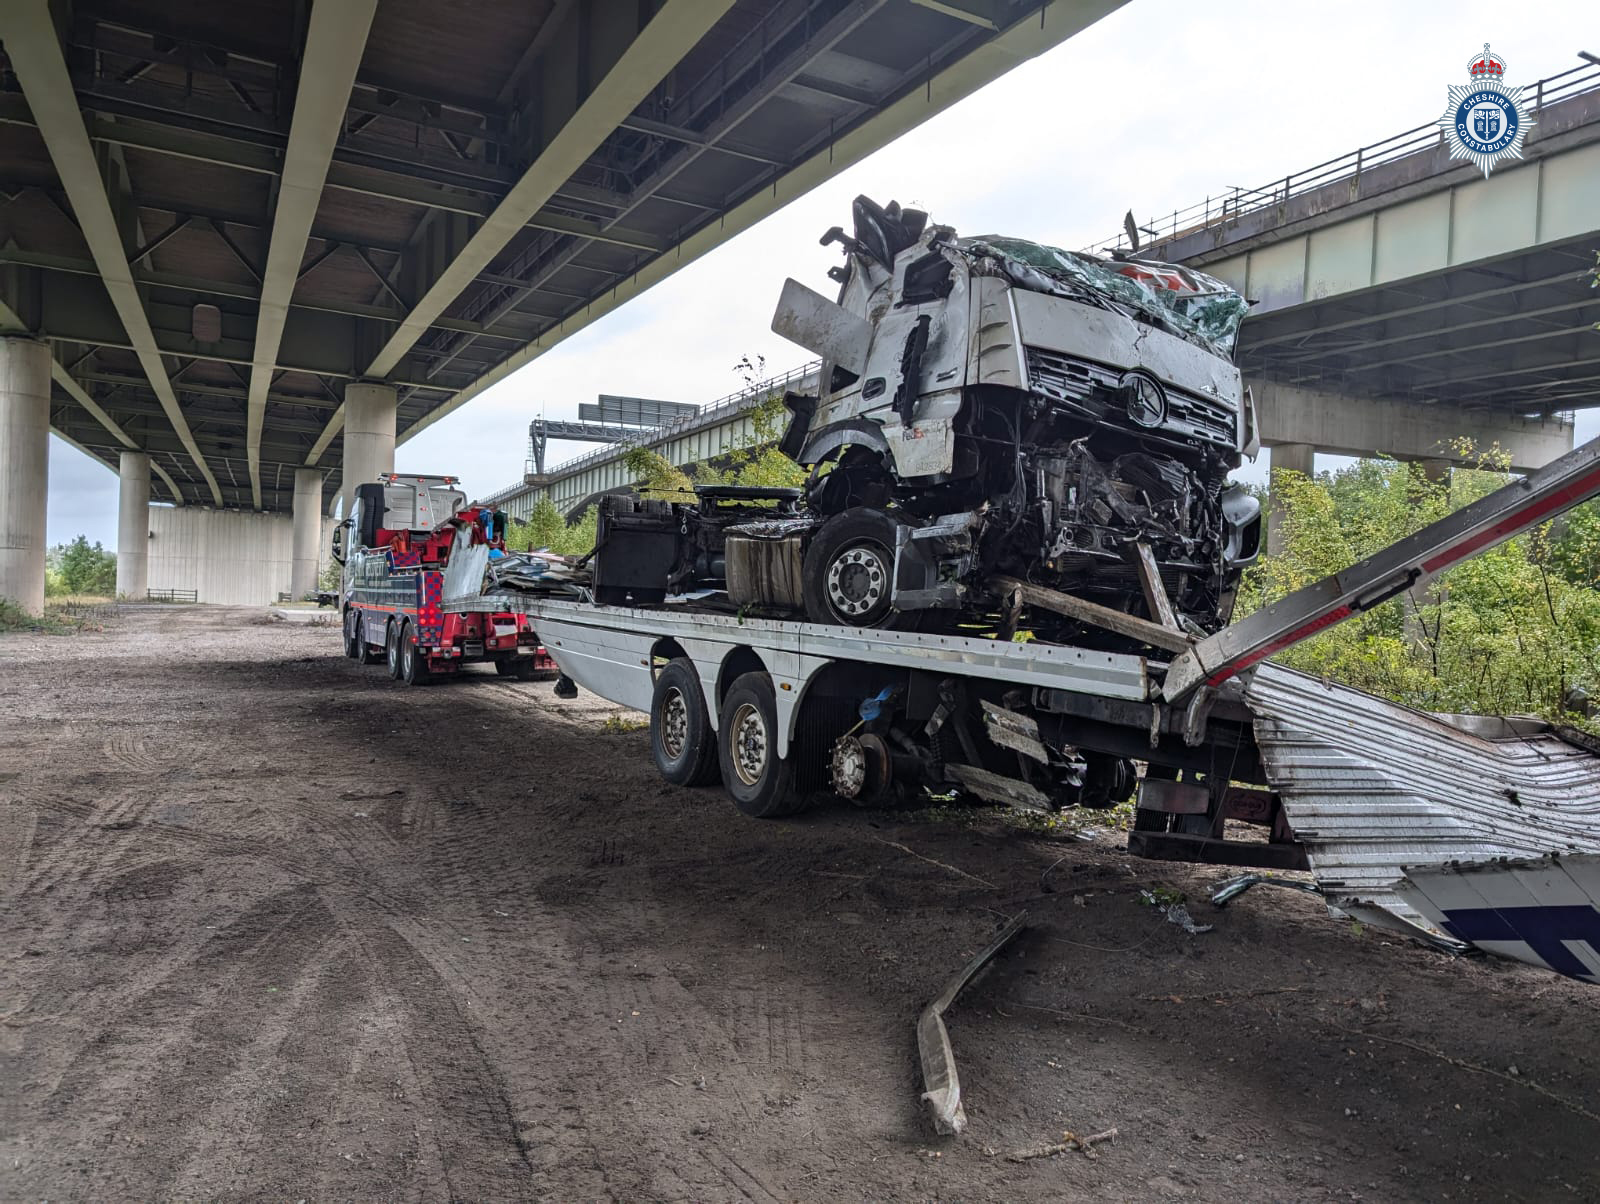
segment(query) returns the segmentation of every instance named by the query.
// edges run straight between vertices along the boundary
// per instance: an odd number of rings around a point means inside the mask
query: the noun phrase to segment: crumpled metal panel
[[[1404,867],[1600,851],[1600,758],[1547,731],[1492,739],[1458,728],[1436,717],[1276,665],[1262,664],[1245,687],[1259,748],[1271,785],[1279,792],[1296,836],[1305,844],[1310,863],[1331,904],[1369,902],[1409,921],[1433,927],[1401,893]]]
[[[1457,939],[1470,942],[1486,952],[1524,962],[1593,984],[1600,982],[1600,857],[1579,854],[1530,860],[1498,860],[1474,864],[1408,868],[1402,893],[1430,923]]]

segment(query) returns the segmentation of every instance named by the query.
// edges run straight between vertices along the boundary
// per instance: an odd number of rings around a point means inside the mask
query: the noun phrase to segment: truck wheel
[[[494,663],[496,672],[499,676],[512,678],[519,681],[532,681],[535,673],[535,657],[510,656],[496,659]]]
[[[717,741],[723,786],[743,813],[756,818],[778,817],[799,810],[804,800],[796,788],[792,762],[777,755],[777,725],[775,693],[771,679],[764,673],[748,673],[737,678],[721,705],[722,722]]]
[[[693,787],[709,785],[717,780],[719,773],[716,736],[711,730],[701,685],[691,663],[684,657],[669,662],[657,676],[650,713],[651,748],[654,761],[663,778],[673,785]]]
[[[359,659],[361,648],[359,637],[359,628],[360,612],[352,607],[345,610],[343,627],[344,653],[349,659]]]
[[[407,686],[415,686],[424,684],[429,680],[430,674],[426,655],[418,648],[416,629],[414,625],[408,622],[403,626],[399,640],[401,667],[401,679]]]
[[[355,625],[356,637],[356,650],[355,657],[361,665],[371,665],[383,659],[384,654],[373,650],[363,613],[358,611]]]
[[[399,642],[401,630],[401,623],[391,620],[387,626],[385,643],[387,666],[391,678],[399,680],[401,676],[401,658]]]
[[[894,627],[899,616],[891,604],[896,521],[879,509],[853,508],[832,517],[813,535],[803,561],[803,594],[807,616],[814,622],[855,627]]]

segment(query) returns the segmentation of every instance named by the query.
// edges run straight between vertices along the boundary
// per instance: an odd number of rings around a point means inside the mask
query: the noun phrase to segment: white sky
[[[483,494],[521,479],[531,417],[575,417],[577,405],[602,392],[702,403],[737,390],[739,357],[763,355],[772,374],[805,361],[807,353],[770,333],[768,324],[783,278],[790,275],[826,292],[825,271],[841,257],[816,241],[830,225],[849,225],[849,203],[856,194],[923,207],[964,234],[1007,233],[1071,248],[1110,238],[1130,205],[1141,222],[1237,186],[1258,186],[1439,118],[1449,84],[1465,82],[1468,59],[1486,40],[1507,62],[1507,84],[1517,86],[1579,66],[1578,49],[1600,52],[1600,8],[1593,0],[1376,2],[1306,5],[1260,0],[1201,5],[1177,0],[1133,0],[1104,20],[920,127],[552,350],[397,450],[398,470],[458,473],[470,494]],[[116,474],[52,437],[48,521],[51,544],[82,534],[109,547],[116,543]],[[551,464],[582,454],[586,446],[562,443],[550,447]],[[1596,415],[1580,416],[1579,439],[1596,433]]]

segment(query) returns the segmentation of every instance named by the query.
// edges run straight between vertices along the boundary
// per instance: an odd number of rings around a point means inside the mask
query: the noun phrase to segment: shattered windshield
[[[1015,286],[1115,308],[1156,325],[1231,361],[1239,325],[1249,307],[1244,298],[1224,282],[1181,266],[1150,261],[1102,259],[1020,239],[992,235],[953,240],[952,246],[967,255],[992,257]]]

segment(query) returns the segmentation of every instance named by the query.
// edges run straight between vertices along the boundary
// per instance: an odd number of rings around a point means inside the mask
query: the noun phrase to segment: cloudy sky
[[[1112,237],[1130,206],[1142,221],[1240,186],[1253,187],[1439,119],[1449,84],[1464,82],[1467,61],[1487,41],[1507,62],[1507,84],[1520,85],[1579,66],[1578,49],[1600,52],[1600,11],[1592,0],[1561,2],[1364,2],[1314,6],[1262,0],[1196,5],[1186,0],[1133,0],[1106,19],[920,127],[552,350],[397,450],[398,470],[459,473],[470,493],[482,494],[521,479],[528,421],[539,415],[576,417],[576,406],[602,392],[703,403],[733,392],[741,382],[733,367],[742,356],[763,357],[774,374],[804,361],[807,354],[770,333],[767,325],[785,275],[823,289],[839,250],[816,245],[828,226],[849,223],[849,202],[857,193],[922,207],[965,234],[1008,233],[1075,249]],[[80,533],[113,547],[116,534],[116,479],[110,471],[52,437],[48,539],[59,543]],[[552,462],[587,451],[582,444],[552,444]],[[1596,431],[1580,418],[1579,438]]]

